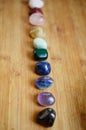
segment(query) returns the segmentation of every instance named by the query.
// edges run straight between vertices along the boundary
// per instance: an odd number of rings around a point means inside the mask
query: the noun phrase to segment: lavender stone
[[[38,62],[35,66],[35,72],[40,75],[48,75],[51,71],[51,67],[49,63],[48,62],[40,61],[42,62]]]
[[[38,94],[37,100],[40,105],[45,106],[50,106],[54,104],[55,103],[55,99],[53,95],[49,92],[42,92]]]
[[[40,89],[44,89],[49,87],[53,84],[54,80],[50,77],[48,76],[44,76],[39,78],[35,81],[37,82],[35,83],[37,88]]]

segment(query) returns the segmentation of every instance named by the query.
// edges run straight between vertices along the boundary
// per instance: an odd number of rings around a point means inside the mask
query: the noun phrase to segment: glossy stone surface
[[[53,93],[47,92],[42,92],[38,94],[37,100],[40,105],[45,106],[50,106],[54,104],[55,103],[55,99],[53,95],[51,94]]]
[[[43,15],[41,13],[37,12],[38,13],[32,13],[34,14],[30,15],[29,19],[29,23],[36,26],[41,25],[43,25],[45,21],[45,19]]]
[[[38,27],[33,27],[31,28],[29,33],[32,38],[35,38],[40,37],[40,38],[45,36],[45,34],[42,28],[37,26]]]
[[[38,113],[37,118],[37,122],[42,125],[46,127],[50,127],[53,126],[56,116],[56,113],[54,109],[50,108],[47,108],[43,110]]]
[[[45,5],[44,4],[43,0],[29,0],[29,3],[28,4],[30,8],[41,8]]]
[[[42,48],[47,49],[47,42],[42,38],[35,38],[33,42],[34,43],[34,47],[37,48]]]
[[[49,87],[53,84],[54,81],[51,77],[47,76],[43,76],[37,79],[35,84],[38,89],[45,89]]]
[[[48,58],[48,53],[46,49],[34,49],[34,59],[37,60],[41,60],[39,61],[44,60]]]
[[[38,62],[35,66],[35,72],[40,75],[48,75],[51,71],[51,67],[49,63],[47,62],[42,61]]]
[[[30,10],[29,15],[32,15],[34,13],[39,13],[43,14],[42,10],[39,8],[34,8]]]

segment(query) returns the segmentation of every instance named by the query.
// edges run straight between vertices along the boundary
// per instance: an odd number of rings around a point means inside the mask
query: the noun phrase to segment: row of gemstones
[[[50,62],[45,61],[48,57],[47,44],[45,40],[42,38],[46,35],[45,34],[43,30],[40,26],[41,25],[44,23],[45,19],[44,20],[44,15],[41,9],[42,8],[44,4],[43,0],[29,0],[29,5],[30,9],[29,16],[29,23],[32,25],[34,25],[34,27],[32,27],[30,31],[30,35],[33,39],[34,49],[33,53],[34,55],[34,59],[40,62],[36,63],[35,68],[35,72],[43,77],[38,78],[35,83],[35,84],[37,88],[42,90],[43,89],[49,88],[53,83],[53,79],[51,77],[47,76],[51,71],[51,67],[49,63]],[[46,126],[48,127],[53,125],[56,115],[56,111],[55,113],[54,109],[50,108],[47,108],[45,109],[40,112],[39,113],[37,117],[37,120],[41,125]],[[55,102],[55,98],[52,93],[48,92],[42,92],[38,94],[37,100],[40,105],[45,106],[49,106],[54,104]]]

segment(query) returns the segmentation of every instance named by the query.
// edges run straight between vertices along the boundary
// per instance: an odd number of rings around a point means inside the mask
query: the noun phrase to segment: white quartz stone
[[[30,8],[41,8],[45,5],[44,4],[43,0],[29,0],[29,4],[28,2]]]
[[[34,43],[34,47],[37,48],[42,48],[47,49],[47,44],[45,40],[41,38],[35,38],[33,42]]]

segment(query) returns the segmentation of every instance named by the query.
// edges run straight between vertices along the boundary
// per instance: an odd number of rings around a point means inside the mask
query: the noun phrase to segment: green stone
[[[40,60],[38,61],[44,60],[48,58],[48,53],[46,49],[34,49],[34,59],[36,60]]]

